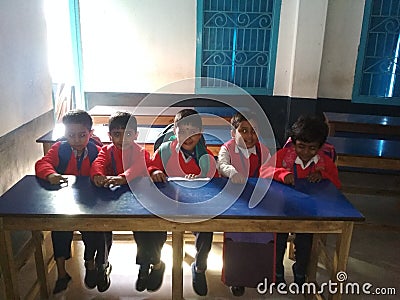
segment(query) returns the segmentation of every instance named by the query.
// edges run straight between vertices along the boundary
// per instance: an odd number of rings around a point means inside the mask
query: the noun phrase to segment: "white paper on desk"
[[[167,180],[170,181],[210,181],[211,179],[212,178],[204,177],[189,178],[181,177],[168,177]]]

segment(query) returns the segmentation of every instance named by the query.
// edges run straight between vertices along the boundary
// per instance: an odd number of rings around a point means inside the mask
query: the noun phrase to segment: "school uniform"
[[[101,232],[87,232],[81,231],[83,241],[85,246],[84,257],[85,261],[91,260],[95,258],[96,264],[105,264],[108,260],[108,250],[111,245],[111,241],[107,233]],[[63,142],[58,142],[53,145],[45,156],[36,162],[35,167],[36,176],[43,179],[47,179],[50,174],[57,173],[57,169],[60,163],[59,154],[60,148]],[[83,155],[78,157],[76,150],[71,149],[71,154],[63,175],[88,176],[90,175],[91,164],[88,153],[88,148],[86,147],[83,153]],[[73,231],[52,231],[51,233],[54,255],[55,259],[63,257],[68,260],[71,256],[71,245],[73,237]],[[97,151],[100,151],[100,147],[96,145]]]
[[[91,175],[92,179],[95,175],[112,176],[110,175],[126,177],[128,182],[139,176],[148,176],[147,169],[147,165],[149,162],[149,153],[137,144],[133,142],[130,147],[122,149],[117,148],[112,144],[104,146],[101,150],[97,158],[92,165]],[[143,265],[157,264],[160,262],[161,250],[166,240],[167,235],[166,232],[142,232],[136,231],[133,232],[137,247],[136,264]]]
[[[259,170],[260,166],[266,162],[271,156],[268,148],[263,144],[257,141],[256,145],[249,149],[239,147],[236,143],[234,139],[233,139],[223,144],[219,152],[217,166],[219,172],[222,176],[230,178],[237,173],[239,173],[246,177],[259,177]]]
[[[185,175],[192,174],[213,178],[211,177],[218,177],[218,174],[216,170],[216,163],[214,158],[212,152],[205,148],[204,152],[211,156],[207,163],[208,170],[200,169],[200,163],[198,159],[200,153],[196,153],[196,148],[193,153],[186,153],[179,145],[177,139],[163,143],[160,147],[154,154],[151,160],[148,170],[150,174],[157,170],[161,170],[169,177],[184,177]],[[213,232],[195,232],[196,239],[195,244],[196,250],[195,265],[200,270],[207,270],[207,261],[208,255],[211,249],[213,237]],[[170,149],[167,149],[169,154],[168,161],[163,161],[161,151],[167,147]]]
[[[284,178],[289,174],[294,174],[295,178],[307,178],[313,172],[320,171],[323,179],[328,179],[339,189],[341,185],[338,175],[338,170],[331,157],[319,151],[305,166],[296,153],[294,147],[287,147],[281,149],[265,164],[260,169],[260,177],[265,178],[272,178],[277,181],[284,182]],[[294,241],[296,252],[296,262],[292,267],[294,275],[294,279],[296,283],[301,284],[304,282],[311,251],[313,235],[309,233],[297,233]],[[284,272],[283,259],[287,244],[288,233],[278,233],[276,244],[276,273],[278,280],[283,280]]]

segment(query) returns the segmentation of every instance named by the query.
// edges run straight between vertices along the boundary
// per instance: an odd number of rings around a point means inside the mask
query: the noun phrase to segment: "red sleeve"
[[[130,181],[137,177],[142,176],[148,176],[148,172],[147,171],[150,164],[150,157],[149,152],[139,146],[138,146],[134,148],[133,158],[133,162],[128,169],[126,169],[124,173],[119,175],[121,176],[125,176],[128,182],[129,181]]]
[[[212,178],[213,177],[220,177],[216,166],[216,161],[212,152],[208,149],[207,150],[209,156],[210,162],[210,168],[208,173],[207,176],[208,177]]]
[[[339,190],[341,187],[341,183],[339,179],[338,171],[337,167],[330,157],[326,156],[328,155],[323,155],[325,164],[325,169],[321,171],[322,178],[330,180]]]
[[[58,152],[61,142],[58,142],[53,145],[43,158],[42,158],[35,163],[35,170],[36,176],[43,179],[47,179],[47,177],[51,174],[57,173],[58,172],[54,169],[58,166],[59,163]]]
[[[156,150],[150,160],[148,166],[148,173],[151,175],[154,171],[159,170],[165,173],[165,171],[161,157],[159,150]]]
[[[287,148],[283,148],[278,151],[264,164],[260,167],[260,177],[263,178],[271,178],[278,181],[283,182],[286,175],[293,173],[292,172],[286,169],[282,164],[286,151]]]
[[[107,145],[102,147],[97,157],[93,162],[91,167],[90,174],[92,180],[94,176],[99,175],[105,176],[107,175],[106,171],[106,167],[110,162],[110,156],[108,152],[109,145]]]

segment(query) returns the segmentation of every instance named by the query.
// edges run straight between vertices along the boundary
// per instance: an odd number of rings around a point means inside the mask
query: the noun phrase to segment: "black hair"
[[[325,142],[329,131],[328,126],[320,116],[300,116],[297,120],[292,126],[290,130],[290,136],[294,144],[298,140],[303,142],[310,143],[316,142],[319,144],[320,148]]]
[[[61,122],[65,125],[72,124],[80,124],[87,128],[90,131],[92,128],[93,122],[91,117],[86,111],[78,109],[74,110],[71,110],[66,113],[63,117]]]
[[[183,109],[176,114],[174,120],[174,127],[176,127],[182,125],[189,125],[189,124],[197,128],[202,129],[202,120],[200,115],[196,110],[192,109]]]
[[[248,113],[246,118],[243,114],[242,114],[238,112],[234,114],[231,119],[231,125],[232,129],[237,129],[242,121],[247,121],[251,120],[256,121],[256,115],[253,113]]]
[[[113,129],[124,129],[128,128],[137,132],[137,121],[135,117],[135,116],[130,113],[127,112],[117,111],[110,117],[109,122],[109,129],[110,133]]]

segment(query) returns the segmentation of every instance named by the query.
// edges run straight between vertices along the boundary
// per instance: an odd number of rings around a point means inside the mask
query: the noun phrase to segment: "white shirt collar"
[[[84,150],[83,149],[84,156],[83,154],[83,158],[87,158],[86,157],[88,154],[88,150],[86,146]],[[71,148],[73,152],[75,157],[77,158],[78,156],[78,151],[75,149],[71,147]]]
[[[303,170],[309,167],[312,163],[317,164],[319,160],[319,155],[317,154],[308,161],[304,167],[304,165],[302,160],[297,156],[295,162],[296,164],[300,165]]]
[[[257,155],[256,148],[254,145],[252,148],[244,148],[240,147],[237,145],[235,145],[235,153],[239,153],[239,151],[244,155],[247,160],[249,158],[251,154],[253,154]]]

